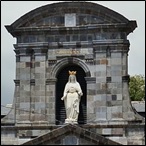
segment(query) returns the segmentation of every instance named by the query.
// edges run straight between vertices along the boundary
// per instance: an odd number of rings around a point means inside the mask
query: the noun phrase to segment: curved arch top
[[[17,28],[24,26],[25,23],[29,23],[30,24],[41,19],[49,16],[53,16],[68,13],[78,13],[95,15],[100,17],[104,19],[104,20],[108,19],[109,22],[113,22],[118,23],[116,22],[123,23],[128,23],[129,20],[122,15],[108,8],[103,6],[96,3],[88,2],[78,2],[72,1],[74,2],[60,2],[46,5],[35,9],[27,13],[21,17],[17,20],[11,25],[14,29]]]
[[[56,78],[57,75],[60,70],[65,66],[69,64],[74,64],[79,66],[85,71],[86,77],[91,77],[91,75],[90,71],[88,67],[81,59],[73,57],[67,57],[69,58],[65,58],[56,63],[51,72],[51,78]]]

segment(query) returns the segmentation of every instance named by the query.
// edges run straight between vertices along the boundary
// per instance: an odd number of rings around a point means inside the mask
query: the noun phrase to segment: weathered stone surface
[[[122,53],[114,52],[116,53],[111,53],[111,58],[121,58],[122,57]]]
[[[29,62],[30,60],[30,56],[21,56],[20,58],[20,62]]]
[[[126,145],[127,145],[127,138],[125,137],[118,137],[114,136],[116,137],[109,137],[109,139],[113,140],[121,144]]]
[[[93,109],[94,105],[94,101],[90,102],[91,101],[88,101],[87,106],[87,113],[91,114],[89,113],[94,113],[94,107]],[[89,114],[87,114],[87,115],[88,115]]]

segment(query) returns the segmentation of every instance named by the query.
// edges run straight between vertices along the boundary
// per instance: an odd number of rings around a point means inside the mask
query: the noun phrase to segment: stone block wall
[[[115,46],[110,48],[110,54],[108,54],[107,48],[105,51],[104,48],[106,46],[100,46],[100,44],[98,46],[98,41],[97,44],[93,45],[94,63],[93,67],[89,64],[87,64],[90,70],[92,75],[96,78],[96,82],[92,84],[87,85],[87,112],[88,122],[92,121],[92,122],[104,120],[104,121],[121,120],[132,120],[136,119],[134,113],[130,104],[129,92],[128,87],[129,77],[127,67],[128,67],[127,56],[127,51],[122,51],[120,45],[128,49],[128,44],[126,45],[123,43],[115,47]],[[100,47],[100,51],[98,48]]]
[[[97,123],[101,121],[130,120],[135,120],[136,118],[131,106],[130,101],[128,87],[128,82],[129,78],[128,73],[128,69],[127,56],[129,48],[129,44],[128,40],[117,40],[115,39],[111,41],[107,40],[102,41],[94,40],[92,44],[89,42],[81,42],[81,48],[70,49],[70,45],[77,47],[71,41],[64,44],[69,47],[66,49],[58,49],[58,44],[55,42],[51,44],[48,49],[48,44],[40,42],[38,48],[37,43],[31,44],[25,44],[25,49],[23,44],[19,44],[15,45],[15,49],[20,51],[15,51],[17,55],[16,69],[15,92],[15,98],[16,100],[15,105],[16,119],[17,123],[31,122],[40,121],[46,121],[46,124],[55,124],[55,113],[56,83],[57,79],[56,77],[60,69],[71,64],[79,65],[85,72],[86,76],[85,78],[87,86],[87,123]],[[71,28],[73,33],[75,28]]]
[[[35,137],[39,136],[48,132],[50,131],[48,130],[36,130],[38,129],[30,130],[22,130],[18,128],[17,127],[17,131],[16,128],[10,129],[13,127],[9,128],[9,131],[8,128],[4,129],[1,130],[1,145],[21,145],[21,144],[26,142],[30,140]]]
[[[15,54],[19,53],[19,58],[17,59],[16,66],[16,70],[15,91],[16,89],[15,93],[16,103],[15,101],[16,121],[19,123],[26,121],[26,123],[30,122],[31,121],[41,121],[39,120],[45,121],[46,115],[45,107],[46,107],[45,101],[46,99],[46,88],[45,84],[46,80],[46,54],[41,53],[43,49],[34,49],[34,53],[27,45],[28,48],[24,48],[20,44],[20,47],[16,45],[15,45],[17,50],[18,47],[20,51]]]
[[[128,124],[124,123],[126,124],[122,124],[118,123],[120,124],[116,124],[110,125],[111,124],[106,125],[105,123],[105,125],[87,126],[85,127],[92,132],[97,133],[101,135],[114,141],[124,145],[143,145],[145,141],[144,136],[145,138],[144,134],[145,136],[144,124],[130,124],[130,123]]]

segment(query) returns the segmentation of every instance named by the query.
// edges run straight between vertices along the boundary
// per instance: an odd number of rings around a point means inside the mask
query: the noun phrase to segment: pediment
[[[116,12],[98,4],[93,3],[89,2],[58,2],[60,3],[55,3],[40,7],[29,12],[17,20],[11,25],[13,29],[17,28],[26,27],[40,27],[45,26],[49,27],[58,26],[65,26],[65,15],[68,14],[75,14],[76,16],[76,26],[88,25],[95,24],[103,24],[122,23],[127,23],[129,20],[120,14]]]
[[[63,126],[53,130],[52,131],[40,136],[33,139],[29,141],[22,144],[23,145],[49,145],[54,144],[71,145],[81,145],[85,144],[92,145],[122,145],[120,144],[102,136],[98,134],[92,132],[80,127],[81,126],[69,124],[67,125],[63,125]]]

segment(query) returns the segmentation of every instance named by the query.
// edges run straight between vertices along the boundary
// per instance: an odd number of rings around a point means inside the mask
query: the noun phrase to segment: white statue
[[[76,71],[69,71],[69,78],[67,84],[65,86],[63,97],[62,96],[61,100],[64,100],[66,112],[66,116],[65,123],[70,123],[77,124],[78,117],[79,113],[79,107],[81,96],[83,95],[80,85],[76,80]]]

